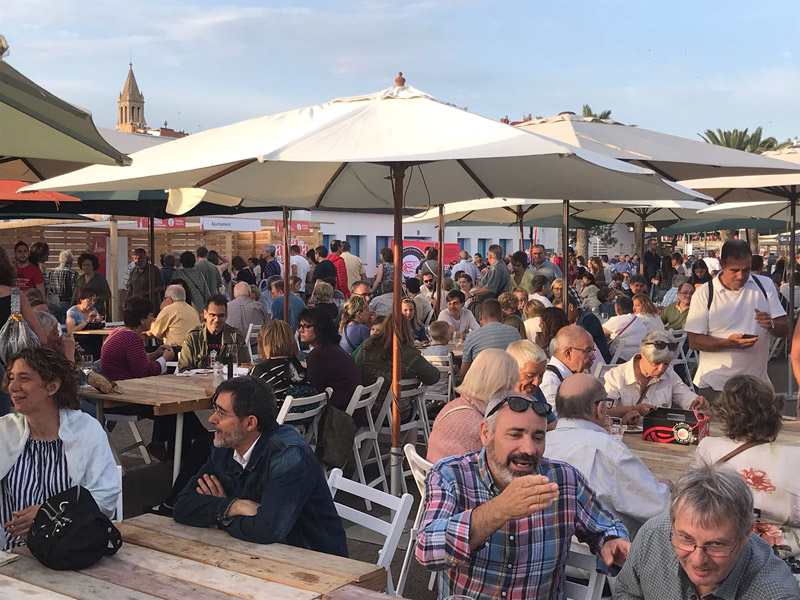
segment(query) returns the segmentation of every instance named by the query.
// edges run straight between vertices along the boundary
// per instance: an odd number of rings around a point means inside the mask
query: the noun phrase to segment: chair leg
[[[362,462],[360,458],[360,454],[354,442],[353,453],[354,458],[356,463],[356,467],[357,475],[359,479],[360,483],[366,486],[367,484]],[[371,512],[372,508],[371,502],[365,498],[365,505],[368,512]]]
[[[384,492],[388,493],[389,491],[386,475],[381,457],[379,446],[377,439],[373,439],[372,442],[374,446],[376,454],[378,458],[377,462],[377,466],[379,473],[379,480],[381,484]]]
[[[409,538],[400,573],[399,574],[395,594],[401,597],[411,564],[411,558],[412,554],[418,534],[418,529],[416,525],[409,530]]]
[[[136,442],[142,455],[144,461],[148,466],[152,462],[149,454],[147,450],[137,426],[134,421],[128,421],[131,431]]]

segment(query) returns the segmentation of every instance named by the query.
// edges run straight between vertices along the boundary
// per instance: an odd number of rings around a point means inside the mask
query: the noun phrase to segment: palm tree
[[[582,116],[588,118],[595,118],[603,120],[610,119],[611,115],[611,110],[605,110],[598,114],[594,113],[591,108],[588,104],[584,104],[582,108]]]

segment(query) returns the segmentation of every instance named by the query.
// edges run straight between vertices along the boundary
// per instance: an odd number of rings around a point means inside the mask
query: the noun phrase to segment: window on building
[[[380,261],[380,250],[384,248],[391,248],[389,236],[376,236],[376,255],[375,259],[377,265]]]
[[[509,252],[509,248],[513,248],[513,240],[509,239],[500,239],[499,241],[499,245],[501,246],[503,253],[504,257]]]
[[[335,235],[329,234],[323,234],[323,239],[322,243],[329,251],[330,249],[330,243],[335,239],[336,239]]]
[[[459,245],[459,250],[462,251],[470,252],[470,239],[466,238],[458,238],[457,241]]]
[[[484,259],[486,256],[488,246],[491,245],[491,239],[485,238],[479,238],[477,244],[477,253],[481,255]]]
[[[361,238],[364,236],[355,236],[347,235],[346,240],[350,245],[351,249],[350,251],[352,254],[361,258]]]

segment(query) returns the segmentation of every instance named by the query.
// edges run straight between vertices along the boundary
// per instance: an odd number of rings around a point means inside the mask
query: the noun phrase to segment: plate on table
[[[642,426],[630,425],[626,425],[624,433],[641,433],[643,432],[643,428]]]

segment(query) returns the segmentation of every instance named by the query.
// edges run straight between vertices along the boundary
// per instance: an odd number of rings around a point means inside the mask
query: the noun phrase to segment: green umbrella
[[[659,235],[668,236],[697,233],[711,231],[745,229],[755,229],[760,232],[781,231],[787,228],[785,221],[770,219],[742,218],[707,218],[705,219],[684,219],[659,230]]]

